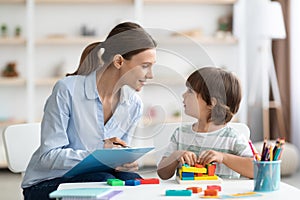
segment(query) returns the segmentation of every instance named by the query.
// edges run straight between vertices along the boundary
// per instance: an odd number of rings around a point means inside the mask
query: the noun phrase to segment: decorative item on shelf
[[[4,22],[1,26],[1,36],[3,37],[7,37],[7,35],[8,29],[6,24]]]
[[[20,37],[21,36],[21,32],[22,30],[20,26],[16,26],[15,29],[15,37]]]
[[[195,38],[203,36],[202,35],[202,30],[199,28],[194,28],[196,29],[185,30],[187,31],[182,31],[172,34],[172,36],[180,36],[184,35],[186,36]]]
[[[88,27],[85,25],[84,24],[81,28],[81,35],[84,36],[95,36],[96,34],[96,33],[95,29]]]
[[[218,23],[218,29],[215,35],[217,37],[215,38],[222,39],[231,38],[232,36],[232,15],[226,15],[228,16],[223,16],[219,18]]]
[[[8,62],[6,66],[2,72],[2,76],[5,77],[18,77],[19,74],[18,73],[16,69],[16,65],[17,66],[15,62]]]
[[[176,118],[180,118],[181,114],[179,110],[177,110],[173,112],[172,117]]]

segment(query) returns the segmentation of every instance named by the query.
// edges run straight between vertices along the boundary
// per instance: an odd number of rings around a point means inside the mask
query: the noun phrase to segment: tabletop
[[[167,190],[178,189],[183,190],[189,187],[201,187],[205,191],[207,184],[179,184],[174,180],[168,180],[166,181],[161,181],[160,184],[149,184],[134,186],[112,186],[108,185],[104,182],[81,183],[63,184],[59,186],[59,189],[66,189],[72,187],[91,187],[89,188],[98,187],[108,187],[112,188],[116,190],[122,190],[123,192],[115,196],[114,200],[122,200],[129,199],[127,200],[140,199],[146,200],[165,199],[202,199],[198,196],[203,196],[203,192],[198,194],[192,194],[192,196],[183,197],[165,196],[165,191]],[[244,198],[242,199],[261,200],[267,199],[278,200],[289,199],[293,197],[300,197],[300,190],[292,186],[285,183],[281,182],[279,191],[267,192],[260,192],[261,196]],[[240,193],[253,192],[254,185],[253,180],[246,179],[248,180],[223,180],[221,184],[222,190],[218,195],[230,195]]]

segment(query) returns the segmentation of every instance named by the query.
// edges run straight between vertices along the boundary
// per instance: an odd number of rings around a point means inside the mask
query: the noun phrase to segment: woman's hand
[[[127,163],[121,166],[115,168],[116,171],[120,171],[133,172],[138,170],[139,169],[138,164],[137,162],[133,162],[131,163]]]
[[[197,158],[196,154],[190,151],[181,151],[180,154],[181,154],[179,158],[178,157],[178,161],[182,164],[187,164],[191,166],[194,166],[196,164]]]
[[[107,148],[122,147],[127,147],[127,146],[126,142],[116,137],[112,137],[114,138],[111,138],[104,140],[104,147],[102,148]]]
[[[224,153],[212,150],[207,150],[209,151],[205,151],[201,152],[197,160],[197,164],[198,163],[202,165],[205,165],[210,163],[213,162],[222,163],[224,158]]]

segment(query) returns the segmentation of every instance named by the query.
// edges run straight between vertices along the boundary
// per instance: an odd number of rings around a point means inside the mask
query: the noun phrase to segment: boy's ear
[[[121,68],[124,62],[124,58],[121,56],[123,55],[117,54],[113,57],[113,63],[116,68],[119,69]]]
[[[212,97],[211,100],[212,107],[215,107],[217,103],[217,99],[214,97]]]

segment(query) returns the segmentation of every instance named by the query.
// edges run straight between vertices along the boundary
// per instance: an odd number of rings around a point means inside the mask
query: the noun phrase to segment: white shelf
[[[64,37],[50,37],[38,39],[36,42],[37,45],[70,45],[85,44],[85,45],[89,43],[98,41],[102,41],[105,39],[102,37],[73,37],[68,36]]]
[[[133,0],[37,0],[34,2],[38,3],[42,3],[55,4],[67,4],[82,3],[86,4],[91,3],[122,3],[133,3]]]
[[[0,4],[5,4],[18,3],[25,3],[26,0],[0,0]]]
[[[26,43],[26,39],[21,37],[0,37],[0,45],[25,45]]]
[[[54,86],[54,84],[62,77],[50,77],[52,78],[48,78],[36,79],[35,81],[35,85],[38,86]]]
[[[228,4],[233,4],[237,2],[237,0],[144,0],[145,3],[189,3],[206,4],[221,4],[219,5]]]
[[[219,38],[211,36],[194,37],[182,36],[169,36],[171,37],[157,38],[157,40],[165,44],[184,44],[188,42],[189,40],[189,39],[196,42],[197,43],[205,45],[234,45],[238,44],[238,39],[232,36],[224,38]]]
[[[11,77],[13,78],[7,78],[1,77],[0,80],[0,86],[25,86],[26,82],[27,81],[23,78],[17,78]]]

